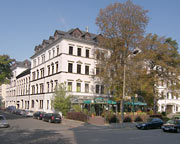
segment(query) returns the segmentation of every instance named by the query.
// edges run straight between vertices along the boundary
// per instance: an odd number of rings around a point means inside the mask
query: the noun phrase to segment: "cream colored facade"
[[[0,100],[3,102],[5,102],[6,98],[6,90],[7,84],[2,84],[0,87]]]

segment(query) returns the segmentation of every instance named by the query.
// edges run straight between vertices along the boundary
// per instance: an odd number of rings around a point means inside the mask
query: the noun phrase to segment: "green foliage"
[[[65,115],[66,117],[67,111],[68,113],[71,107],[71,97],[66,90],[66,88],[65,84],[62,83],[58,85],[55,90],[54,98],[53,102],[53,106],[56,111],[60,111],[64,114],[62,115]]]
[[[81,112],[81,106],[77,104],[76,104],[72,106],[73,111],[76,112]]]
[[[11,78],[12,74],[11,71],[11,65],[14,60],[9,58],[9,56],[7,55],[0,55],[0,85],[4,83],[8,83],[10,78]]]
[[[79,120],[80,121],[87,122],[88,118],[89,117],[85,114],[81,112],[69,112],[67,113],[67,117],[68,119]]]

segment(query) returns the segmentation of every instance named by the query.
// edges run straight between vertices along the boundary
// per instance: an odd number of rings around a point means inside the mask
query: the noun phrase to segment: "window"
[[[59,55],[59,44],[57,47],[57,55]]]
[[[89,93],[89,84],[85,84],[85,92],[88,93]]]
[[[34,59],[33,62],[33,67],[37,66],[36,65],[36,59]]]
[[[49,109],[49,100],[47,100],[47,109]]]
[[[40,85],[40,93],[43,93],[44,91],[44,84],[42,82]]]
[[[99,94],[99,85],[96,85],[96,93]]]
[[[47,92],[49,92],[49,82],[47,82]]]
[[[101,85],[101,94],[104,94],[104,85]]]
[[[96,71],[96,75],[100,74],[99,73],[99,68],[97,66]]]
[[[72,92],[72,82],[68,82],[68,91],[71,92]]]
[[[77,83],[76,91],[79,92],[81,92],[81,83]]]
[[[90,50],[86,49],[86,58],[89,58],[89,51]]]
[[[32,108],[34,108],[34,100],[32,100],[31,105]]]
[[[38,57],[38,66],[40,63],[40,57]]]
[[[77,73],[80,74],[81,74],[81,65],[79,64],[77,64]]]
[[[85,66],[85,74],[88,75],[89,75],[89,66]]]
[[[55,88],[57,88],[58,84],[58,80],[55,80]]]
[[[77,56],[81,56],[81,48],[78,48]]]
[[[55,57],[55,49],[53,49],[53,57]]]
[[[50,74],[50,65],[46,66],[48,67],[48,77]]]
[[[73,71],[73,64],[72,63],[68,63],[68,72],[72,73]]]
[[[39,70],[37,70],[37,80],[39,77]],[[26,79],[26,81],[27,81],[27,80]]]
[[[54,64],[52,62],[52,74],[54,74]]]
[[[169,99],[169,93],[167,93],[167,99]]]
[[[33,72],[32,75],[32,80],[35,80],[35,72]]]
[[[56,73],[58,73],[58,62],[56,62]]]
[[[43,109],[43,100],[40,100],[40,109]]]
[[[44,68],[42,68],[41,71],[41,78],[45,77],[44,76]]]
[[[49,51],[49,60],[51,57],[51,51]]]
[[[35,94],[35,86],[33,84],[32,89],[32,94]],[[22,95],[22,90],[21,93]]]
[[[51,92],[53,92],[53,81],[51,81]]]
[[[45,55],[44,53],[41,57],[42,59],[42,63],[46,62],[45,61]]]
[[[73,55],[73,47],[71,46],[69,46],[69,54],[72,55]]]
[[[38,84],[36,84],[36,92],[38,95]]]

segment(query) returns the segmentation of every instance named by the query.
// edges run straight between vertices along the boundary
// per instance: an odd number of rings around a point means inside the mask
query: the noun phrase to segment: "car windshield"
[[[0,120],[4,120],[4,117],[2,116],[0,116]]]
[[[150,122],[154,119],[152,118],[150,118],[146,121],[149,122]]]

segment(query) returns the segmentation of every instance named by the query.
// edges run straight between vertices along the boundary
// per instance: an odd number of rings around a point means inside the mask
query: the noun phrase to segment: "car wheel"
[[[51,123],[52,123],[51,119],[50,118],[48,122]]]
[[[180,128],[178,128],[176,129],[177,133],[180,133]]]

